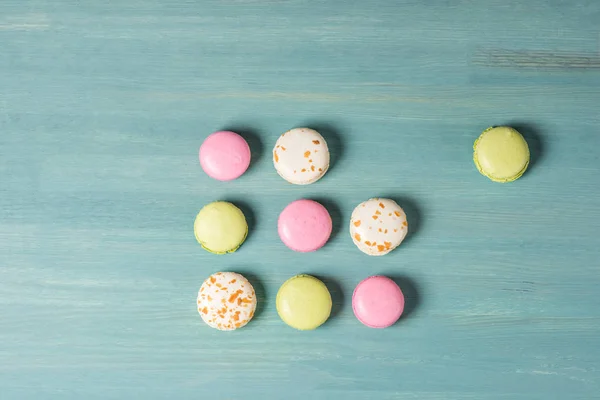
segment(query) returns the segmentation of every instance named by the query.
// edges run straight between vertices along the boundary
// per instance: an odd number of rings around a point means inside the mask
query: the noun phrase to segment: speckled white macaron
[[[257,303],[255,292],[253,287],[245,277],[239,274],[232,272],[219,272],[210,276],[202,285],[199,291],[197,301],[198,310],[204,322],[213,328],[225,331],[235,330],[244,326],[253,318]]]
[[[302,185],[314,183],[322,177],[328,170],[330,161],[330,157],[327,144],[322,136],[317,131],[307,128],[296,128],[282,134],[277,141],[273,153],[273,159],[274,165],[279,175],[287,181],[293,184]]]
[[[351,216],[350,227],[350,233],[353,241],[358,248],[366,254],[376,256],[385,255],[400,245],[406,236],[408,231],[408,227],[406,215],[403,209],[394,200],[379,198],[373,198],[358,205],[354,210]]]

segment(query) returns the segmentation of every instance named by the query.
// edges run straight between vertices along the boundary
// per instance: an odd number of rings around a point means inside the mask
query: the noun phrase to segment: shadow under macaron
[[[344,220],[341,208],[335,200],[319,197],[312,197],[309,199],[319,203],[325,207],[329,214],[331,218],[332,222],[332,231],[330,236],[325,246],[326,246],[335,239],[340,233],[343,227]]]
[[[545,157],[547,143],[544,139],[541,133],[541,129],[535,124],[522,122],[513,122],[507,125],[517,130],[523,137],[527,143],[529,149],[530,155],[529,165],[524,174],[525,175],[539,165]]]
[[[240,209],[244,215],[246,222],[248,226],[248,232],[246,237],[244,241],[241,245],[236,251],[240,251],[240,250],[251,238],[252,234],[256,231],[257,225],[257,220],[255,212],[255,208],[248,202],[244,200],[237,198],[225,198],[223,201],[231,203]]]
[[[421,289],[413,279],[405,275],[395,273],[394,272],[380,274],[390,278],[399,286],[404,296],[405,303],[403,312],[399,320],[394,325],[401,323],[402,321],[410,318],[413,316],[420,306],[421,300]]]
[[[422,228],[423,222],[422,208],[418,205],[417,201],[410,197],[403,195],[388,194],[380,197],[390,199],[396,202],[404,211],[406,215],[408,227],[408,231],[406,236],[400,246],[401,247],[412,241],[415,236],[419,235]]]
[[[328,290],[331,296],[332,302],[332,307],[330,315],[328,319],[324,324],[325,325],[331,320],[335,318],[339,315],[343,308],[346,300],[345,296],[344,291],[341,285],[336,279],[331,277],[318,274],[308,274],[320,280],[324,283]]]
[[[260,162],[263,157],[265,153],[265,147],[263,139],[264,135],[260,135],[260,133],[255,129],[242,124],[238,125],[233,124],[233,125],[226,126],[225,130],[234,132],[238,134],[245,139],[249,146],[251,154],[250,164],[246,173],[251,170]],[[238,179],[243,178],[243,175]]]
[[[256,295],[257,301],[256,309],[253,318],[250,322],[251,325],[255,320],[259,319],[266,308],[269,302],[269,296],[267,292],[266,286],[263,284],[261,279],[254,273],[244,267],[238,268],[232,271],[240,274],[246,278],[250,283],[253,287]],[[250,269],[254,270],[257,268],[252,268]]]
[[[306,121],[305,127],[315,130],[321,134],[325,140],[330,154],[330,163],[328,171],[321,180],[326,178],[327,174],[332,170],[335,169],[340,162],[345,156],[345,146],[340,129],[333,124],[328,122],[318,121]]]

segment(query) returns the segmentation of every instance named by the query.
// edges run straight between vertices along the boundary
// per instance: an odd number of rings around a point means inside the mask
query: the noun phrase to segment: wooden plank
[[[383,1],[157,1],[96,2],[3,0],[0,8],[0,399],[369,399],[476,400],[600,399],[600,310],[597,299],[600,202],[600,110],[600,3],[596,1]],[[208,329],[194,310],[196,291],[210,272],[232,270],[246,274],[255,284],[261,305],[254,321],[240,331],[226,334]],[[347,226],[353,206],[375,195],[394,197],[407,209],[411,234],[399,250],[379,259],[365,256],[352,245]],[[280,132],[299,126],[310,126],[324,133],[332,152],[332,167],[323,180],[306,187],[291,187],[277,176],[269,154]],[[514,125],[526,135],[533,157],[530,170],[516,183],[496,185],[478,174],[471,160],[473,140],[489,125]],[[299,272],[321,276],[334,292],[334,317],[315,332],[296,332],[281,323],[273,304],[280,283]],[[324,201],[334,218],[334,238],[315,254],[295,254],[282,245],[275,230],[278,213],[291,201],[304,197]],[[193,219],[203,204],[220,198],[241,204],[251,223],[249,239],[236,254],[215,257],[198,247],[192,232]],[[397,278],[407,295],[407,315],[393,328],[373,331],[357,323],[350,306],[353,287],[364,277],[381,273]],[[254,158],[249,172],[235,182],[219,183],[204,175],[197,160],[198,147],[207,133],[232,128],[249,138]]]

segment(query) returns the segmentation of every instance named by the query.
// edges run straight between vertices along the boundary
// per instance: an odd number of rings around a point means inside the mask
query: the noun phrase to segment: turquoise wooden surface
[[[3,0],[0,4],[0,399],[483,399],[591,399],[600,397],[599,219],[600,215],[600,2],[596,1],[272,1],[46,1]],[[256,319],[243,330],[227,334],[206,327],[195,310],[195,295],[204,277],[219,269],[246,273],[255,284],[261,303]],[[392,196],[406,207],[412,234],[402,248],[383,258],[367,258],[354,247],[346,230],[352,207],[371,196]],[[300,125],[322,130],[332,149],[333,167],[323,180],[308,187],[294,187],[281,180],[272,168],[270,151],[279,133]],[[472,142],[486,126],[512,124],[524,132],[534,153],[530,171],[514,184],[494,184],[478,174],[471,161]],[[276,290],[285,279],[297,273],[312,273],[325,279],[335,298],[334,315],[326,325],[313,332],[294,332],[278,319],[274,305]],[[316,254],[295,254],[281,244],[276,234],[276,217],[287,203],[302,196],[324,201],[336,222],[332,241]],[[192,221],[203,204],[221,198],[241,204],[252,225],[248,242],[234,255],[216,256],[204,252],[192,237]],[[352,289],[363,277],[380,273],[396,277],[407,294],[407,314],[394,328],[371,331],[356,321],[349,306]],[[248,173],[235,182],[219,183],[202,174],[196,150],[207,133],[228,127],[248,136],[255,159]]]

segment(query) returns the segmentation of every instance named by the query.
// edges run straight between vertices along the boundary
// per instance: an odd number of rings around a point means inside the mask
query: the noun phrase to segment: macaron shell
[[[323,137],[317,131],[307,128],[296,128],[282,134],[277,141],[273,153],[273,159],[274,165],[279,175],[287,181],[293,184],[303,185],[313,183],[320,179],[328,170],[330,161],[330,156],[327,144]]]
[[[222,181],[228,181],[233,180],[241,176],[247,169],[250,163],[251,157],[251,152],[247,141],[238,134],[230,131],[219,131],[208,136],[200,147],[199,158],[203,170],[212,178]]]
[[[530,155],[528,144],[520,133],[511,127],[502,126],[500,127],[491,127],[485,130],[474,143],[474,163],[481,174],[496,182],[504,183],[514,181],[523,175],[529,165]]]
[[[197,300],[198,310],[204,322],[213,328],[225,331],[235,330],[244,326],[253,318],[255,312],[257,301],[254,289],[250,283],[246,278],[239,274],[231,272],[220,272],[210,276],[203,284],[200,289]]]
[[[194,228],[195,237],[205,250],[215,254],[224,254],[234,252],[238,249],[245,240],[248,233],[248,226],[244,215],[241,210],[231,203],[228,202],[218,201],[209,204],[202,208],[195,219]]]
[[[350,225],[350,234],[355,245],[363,252],[369,255],[378,256],[385,255],[400,245],[406,236],[408,231],[408,225],[406,215],[403,209],[394,200],[379,198],[373,198],[358,205],[354,210],[351,216]]]
[[[330,293],[324,283],[318,279],[309,275],[299,275],[289,279],[282,285],[277,294],[276,303],[277,312],[282,320],[288,325],[299,330],[311,330],[315,329],[327,321],[331,313],[332,301]]]
[[[326,208],[318,202],[312,200],[302,199],[290,203],[281,213],[278,220],[278,232],[283,243],[291,249],[298,252],[310,252],[315,251],[324,246],[331,234],[332,230],[332,220]]]
[[[353,294],[352,303],[354,314],[360,322],[369,327],[374,328],[385,328],[391,326],[399,319],[403,312],[405,303],[404,296],[398,285],[390,278],[383,276],[373,276],[364,280],[358,284]]]

